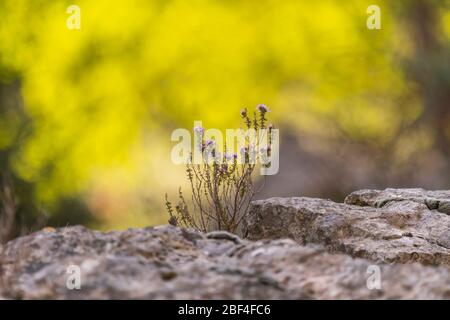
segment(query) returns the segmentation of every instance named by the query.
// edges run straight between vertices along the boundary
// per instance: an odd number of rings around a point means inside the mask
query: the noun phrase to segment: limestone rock
[[[297,197],[291,198],[273,198],[253,202],[245,222],[248,229],[248,238],[254,240],[265,239],[291,238],[300,244],[314,243],[323,245],[331,252],[338,252],[379,262],[390,263],[402,263],[417,262],[427,265],[440,265],[450,268],[450,216],[448,212],[450,197],[450,191],[427,191],[420,189],[387,189],[383,191],[373,190],[365,190],[354,192],[346,198],[346,203],[336,203],[329,200]]]
[[[351,193],[345,200],[346,203],[362,206],[368,206],[380,208],[390,202],[403,202],[401,201],[415,202],[420,204],[424,204],[431,210],[435,210],[450,215],[450,190],[440,191],[429,191],[421,189],[386,189],[384,190],[362,190]]]
[[[77,226],[49,231],[41,231],[12,241],[0,248],[0,295],[8,299],[107,299],[111,298],[124,299],[136,298],[141,299],[328,299],[332,298],[355,299],[390,299],[409,298],[450,299],[450,270],[442,267],[427,267],[419,264],[399,265],[378,264],[380,271],[381,289],[368,289],[367,284],[373,262],[340,254],[329,254],[322,246],[301,246],[290,239],[249,241],[224,233],[211,233],[206,235],[192,230],[168,226],[102,233]],[[72,265],[79,266],[81,273],[81,289],[69,290],[66,285],[69,275],[66,269]],[[336,222],[342,227],[347,222],[337,214],[335,219],[326,216],[323,223],[330,226]],[[308,211],[307,215],[317,215],[312,211]],[[291,208],[293,217],[297,211]]]

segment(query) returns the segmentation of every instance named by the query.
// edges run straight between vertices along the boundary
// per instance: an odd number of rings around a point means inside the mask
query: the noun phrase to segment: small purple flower
[[[271,130],[273,129],[273,125],[271,122],[268,126],[268,129]]]
[[[247,115],[247,110],[245,109],[241,109],[240,113],[242,117],[246,117]]]
[[[232,160],[234,158],[234,154],[231,154],[227,152],[224,154],[225,159],[228,161]]]
[[[205,130],[204,128],[200,126],[196,126],[195,128],[194,126],[194,132],[195,132],[202,136],[203,135]]]
[[[214,146],[215,143],[214,140],[206,140],[205,143],[205,147],[210,147]]]
[[[257,106],[257,109],[260,111],[258,112],[265,113],[270,112],[270,111],[266,105],[262,104],[261,104]]]
[[[202,142],[201,149],[202,152],[212,153],[210,152],[214,150],[214,141],[212,140],[207,140],[204,142]]]

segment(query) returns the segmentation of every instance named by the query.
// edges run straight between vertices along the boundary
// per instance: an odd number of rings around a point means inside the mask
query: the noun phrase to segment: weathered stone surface
[[[450,271],[442,267],[427,267],[419,264],[401,265],[381,265],[381,290],[371,290],[367,289],[368,268],[373,262],[361,259],[354,259],[344,254],[331,254],[319,246],[301,246],[289,239],[251,242],[222,232],[216,232],[205,235],[194,231],[170,226],[161,226],[156,228],[132,229],[126,231],[103,233],[80,227],[53,230],[48,229],[12,241],[0,248],[0,294],[7,298],[34,299],[38,298],[61,299],[79,298],[84,299],[129,298],[162,299],[299,299],[319,298],[368,299],[411,298],[450,299]],[[71,265],[78,265],[81,269],[81,290],[66,289],[67,268]]]
[[[377,262],[396,263],[418,262],[429,265],[439,265],[450,267],[450,215],[446,214],[450,197],[450,191],[426,191],[419,189],[388,189],[383,191],[364,190],[353,193],[347,197],[345,204],[332,202],[328,200],[307,198],[273,198],[253,202],[246,223],[248,227],[248,238],[255,240],[266,238],[291,238],[301,244],[316,243],[325,245],[329,251],[345,253],[355,257],[363,257]]]
[[[381,208],[382,207],[390,202],[400,202],[404,201],[413,202],[426,205],[429,210],[436,210],[443,213],[450,214],[450,190],[430,191],[415,188],[417,189],[396,189],[374,190],[361,190],[353,192],[345,199],[345,203],[363,206],[369,206],[377,208]]]

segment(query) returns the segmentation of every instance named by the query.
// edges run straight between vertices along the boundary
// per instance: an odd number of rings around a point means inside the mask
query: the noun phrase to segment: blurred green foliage
[[[382,31],[366,29],[367,8],[374,0],[322,1],[285,1],[265,0],[251,1],[183,0],[161,1],[129,0],[125,1],[1,0],[0,5],[0,82],[3,92],[0,109],[0,148],[5,154],[2,166],[33,186],[33,197],[52,211],[61,200],[70,197],[80,198],[100,220],[103,228],[164,222],[161,195],[178,185],[183,179],[182,169],[170,164],[170,131],[179,127],[192,127],[193,120],[202,120],[206,127],[236,127],[236,112],[242,107],[265,103],[271,107],[277,122],[306,134],[333,139],[343,137],[376,146],[387,144],[398,135],[400,129],[416,121],[425,110],[417,84],[406,72],[402,62],[415,55],[413,27],[403,23],[402,14],[408,13],[408,2],[375,1],[382,9]],[[441,41],[448,44],[450,37],[450,13],[448,1],[429,1],[438,13]],[[81,7],[81,30],[68,30],[66,8],[74,3]]]

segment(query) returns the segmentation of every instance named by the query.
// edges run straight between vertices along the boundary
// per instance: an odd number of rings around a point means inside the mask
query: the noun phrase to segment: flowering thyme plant
[[[186,200],[180,188],[178,194],[178,201],[174,208],[166,195],[166,208],[170,217],[169,224],[194,228],[206,232],[214,230],[223,230],[235,233],[245,233],[241,226],[242,221],[254,196],[260,190],[255,190],[253,180],[253,174],[257,165],[256,158],[261,159],[261,166],[270,167],[269,159],[271,154],[273,125],[268,123],[266,116],[270,110],[264,105],[258,105],[255,112],[250,117],[246,108],[240,111],[241,116],[247,129],[242,140],[242,145],[238,146],[239,152],[228,151],[226,145],[222,147],[217,145],[213,139],[205,139],[205,129],[199,126],[194,128],[194,132],[197,138],[195,143],[202,155],[202,160],[200,164],[192,161],[192,152],[186,164],[186,173],[191,187],[193,210],[189,210]],[[225,152],[220,152],[222,148]]]

